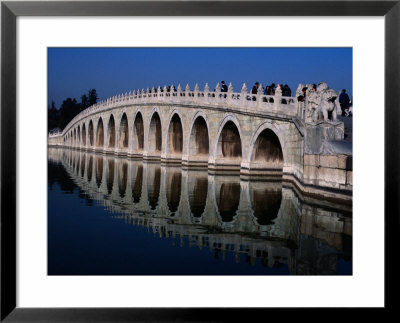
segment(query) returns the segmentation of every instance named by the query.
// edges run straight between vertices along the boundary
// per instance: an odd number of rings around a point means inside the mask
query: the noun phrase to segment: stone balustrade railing
[[[161,87],[149,89],[123,93],[101,101],[89,107],[73,118],[61,133],[50,135],[55,136],[63,134],[74,124],[89,115],[113,108],[121,106],[136,104],[177,104],[184,105],[222,107],[235,109],[245,111],[252,111],[266,114],[270,113],[283,115],[289,117],[295,117],[298,113],[295,97],[286,97],[279,94],[271,95],[264,95],[262,91],[262,83],[257,94],[248,93],[247,84],[243,84],[241,92],[233,92],[233,86],[230,84],[227,92],[222,92],[218,82],[214,91],[210,91],[208,83],[206,83],[203,91],[199,91],[198,83],[192,91],[188,84],[183,90],[179,84],[176,89],[172,85],[170,89],[165,86],[162,90]]]

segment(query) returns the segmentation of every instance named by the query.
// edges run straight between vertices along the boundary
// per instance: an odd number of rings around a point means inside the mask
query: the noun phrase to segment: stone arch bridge
[[[295,182],[299,188],[306,192],[321,194],[327,197],[351,200],[352,182],[348,159],[352,152],[335,151],[335,145],[329,144],[343,139],[343,122],[322,122],[311,124],[306,123],[294,97],[288,97],[263,95],[260,90],[257,94],[249,94],[244,83],[241,92],[235,93],[231,85],[227,92],[220,92],[219,85],[211,92],[206,84],[204,91],[199,91],[197,84],[193,91],[187,86],[183,91],[180,86],[174,91],[160,88],[127,93],[112,97],[90,107],[79,114],[59,133],[49,135],[49,146],[60,146],[109,154],[113,154],[171,163],[180,163],[185,166],[207,167],[212,171],[224,170],[237,171],[244,175],[277,175]]]

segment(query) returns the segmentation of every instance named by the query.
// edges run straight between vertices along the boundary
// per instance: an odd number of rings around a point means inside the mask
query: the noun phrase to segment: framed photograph
[[[1,185],[1,322],[32,321],[72,322],[97,321],[236,321],[240,315],[262,315],[267,309],[332,308],[371,308],[392,309],[394,303],[389,290],[399,285],[391,262],[397,251],[392,240],[398,232],[398,149],[399,37],[399,1],[194,1],[50,2],[3,1],[1,5]]]

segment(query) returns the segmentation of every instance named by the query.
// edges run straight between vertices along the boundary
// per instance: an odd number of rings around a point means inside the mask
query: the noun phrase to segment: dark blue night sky
[[[76,98],[80,103],[80,97],[92,88],[96,88],[100,101],[114,95],[140,89],[181,83],[183,89],[188,82],[192,89],[197,82],[202,91],[206,81],[212,90],[222,79],[228,84],[232,82],[235,92],[240,92],[243,82],[250,90],[255,81],[265,84],[277,83],[288,84],[294,93],[299,83],[318,83],[325,80],[332,89],[339,90],[345,88],[351,97],[352,93],[352,48],[48,48],[48,104],[53,100],[58,109],[66,97]]]

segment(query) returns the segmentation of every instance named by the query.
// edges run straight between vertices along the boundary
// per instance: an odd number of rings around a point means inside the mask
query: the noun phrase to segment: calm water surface
[[[190,170],[124,158],[63,149],[49,148],[48,173],[48,275],[352,275],[352,214],[349,206],[331,204],[325,201],[305,200],[294,188],[283,182],[251,181],[242,179],[237,175],[220,174],[212,175],[205,170]]]

